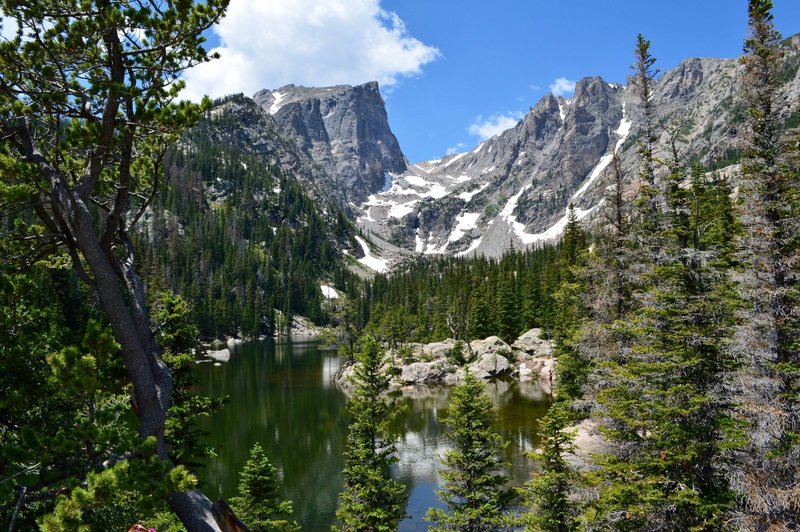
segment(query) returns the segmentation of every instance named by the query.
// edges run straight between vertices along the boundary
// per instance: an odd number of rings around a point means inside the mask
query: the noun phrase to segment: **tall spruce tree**
[[[445,488],[436,492],[449,509],[430,508],[426,514],[425,520],[437,523],[429,529],[434,531],[457,530],[464,532],[491,532],[502,528],[505,521],[504,513],[512,500],[512,493],[503,486],[509,481],[503,472],[504,464],[503,452],[506,445],[493,427],[494,410],[491,398],[486,394],[484,386],[472,373],[467,372],[463,383],[453,388],[445,422],[447,439],[453,444],[453,449],[445,452],[442,462],[446,469],[439,472]]]
[[[361,349],[355,356],[356,364],[353,378],[354,390],[347,408],[351,418],[345,454],[344,487],[336,515],[344,531],[375,532],[395,530],[399,521],[403,518],[406,499],[405,486],[391,478],[390,465],[396,461],[394,439],[389,432],[389,425],[398,413],[399,408],[388,401],[384,395],[389,385],[389,374],[383,368],[383,350],[374,338],[367,336],[362,339]]]
[[[576,528],[575,518],[577,513],[574,502],[569,498],[579,475],[572,469],[565,456],[574,451],[574,431],[566,430],[572,417],[567,408],[567,402],[559,401],[550,408],[541,423],[539,431],[541,442],[540,449],[530,455],[539,467],[532,480],[526,484],[525,489],[530,509],[521,518],[527,532],[567,532]]]
[[[631,530],[669,526],[684,530],[713,530],[722,526],[734,501],[723,468],[728,450],[738,444],[736,425],[732,420],[732,406],[724,390],[734,364],[728,352],[737,301],[729,275],[730,265],[723,250],[734,234],[719,235],[719,240],[709,238],[706,232],[723,210],[709,210],[712,199],[720,199],[697,174],[692,188],[672,187],[667,192],[663,230],[659,238],[662,247],[659,264],[654,264],[637,296],[641,305],[615,324],[616,331],[627,339],[626,347],[608,363],[609,384],[598,392],[605,433],[615,447],[609,455],[602,458],[600,499],[591,518],[614,528]]]
[[[713,201],[731,202],[714,191],[716,183],[707,183],[701,169],[695,169],[691,178],[679,155],[680,133],[672,135],[672,155],[663,192],[655,177],[657,140],[653,103],[653,61],[649,53],[649,42],[638,36],[634,83],[645,116],[639,148],[642,181],[632,245],[638,259],[634,282],[630,285],[632,305],[617,304],[617,317],[611,329],[616,345],[603,369],[596,397],[600,407],[601,425],[611,444],[609,453],[599,458],[600,498],[584,516],[590,525],[625,530],[651,529],[710,530],[721,528],[734,501],[723,468],[729,448],[738,444],[730,401],[726,399],[725,387],[734,365],[728,350],[737,302],[730,278],[730,254],[725,252],[735,235],[728,231],[709,236],[708,227],[722,227],[726,209],[708,209]]]
[[[559,289],[553,296],[556,303],[557,315],[554,330],[554,356],[557,361],[557,393],[560,399],[569,400],[580,398],[590,370],[590,361],[582,357],[579,346],[581,322],[585,311],[582,296],[586,288],[582,283],[582,272],[580,271],[586,260],[586,235],[577,218],[574,207],[570,205],[567,222],[561,244],[561,253],[559,261],[562,279]]]
[[[750,442],[733,474],[735,487],[742,495],[742,527],[756,529],[791,529],[800,526],[796,504],[800,497],[800,360],[800,306],[797,259],[799,243],[798,164],[789,157],[784,129],[785,100],[779,91],[782,60],[779,32],[774,28],[771,0],[749,0],[748,5],[749,35],[744,44],[742,91],[747,106],[746,125],[746,142],[742,167],[742,217],[747,234],[741,243],[739,256],[746,268],[740,276],[744,296],[748,304],[737,329],[736,352],[746,364],[739,376],[741,410],[749,423]]]

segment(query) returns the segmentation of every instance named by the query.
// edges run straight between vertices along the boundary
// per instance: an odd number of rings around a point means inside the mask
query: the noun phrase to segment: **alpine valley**
[[[339,239],[338,248],[358,258],[368,268],[382,273],[404,257],[425,254],[498,257],[511,247],[519,249],[557,240],[566,226],[568,206],[573,205],[579,221],[596,219],[611,179],[612,153],[617,152],[626,181],[636,187],[638,156],[635,149],[643,118],[635,97],[626,85],[588,76],[577,83],[571,99],[546,95],[513,127],[465,152],[430,161],[409,162],[392,132],[377,83],[311,89],[290,85],[274,90],[261,90],[251,97],[235,95],[218,102],[197,130],[213,143],[280,171],[286,178],[297,181],[312,201],[334,205],[356,223],[364,238]],[[661,75],[652,96],[662,125],[659,142],[666,152],[670,128],[679,130],[678,150],[703,164],[707,171],[729,169],[740,157],[743,105],[738,96],[742,68],[737,59],[691,58]],[[789,110],[800,97],[800,36],[784,40],[783,91]],[[247,168],[244,164],[224,175],[205,176],[204,206],[210,206],[235,196]],[[249,207],[232,203],[232,209]]]

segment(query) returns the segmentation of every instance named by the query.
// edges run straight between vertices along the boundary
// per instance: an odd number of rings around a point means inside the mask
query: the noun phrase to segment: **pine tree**
[[[750,443],[740,460],[743,471],[735,476],[735,487],[743,494],[742,527],[788,529],[799,526],[796,501],[800,499],[800,402],[800,327],[797,255],[800,248],[798,218],[800,207],[797,190],[800,185],[797,162],[789,158],[783,126],[784,98],[779,90],[782,59],[779,32],[774,28],[771,0],[750,0],[748,4],[749,35],[744,44],[742,91],[747,104],[746,141],[742,166],[743,223],[747,231],[738,255],[747,269],[740,277],[747,308],[741,317],[737,333],[736,353],[749,363],[740,373],[742,413],[749,422]]]
[[[574,451],[574,432],[566,430],[571,418],[566,402],[560,401],[552,406],[541,422],[539,432],[541,443],[540,450],[530,454],[534,461],[538,464],[539,468],[532,481],[525,485],[530,511],[521,517],[526,531],[568,532],[575,529],[576,508],[569,497],[578,477],[565,459],[565,455]]]
[[[436,523],[430,531],[458,530],[468,532],[495,531],[502,527],[505,520],[504,514],[512,500],[511,492],[503,488],[508,479],[502,471],[504,467],[503,454],[506,444],[492,426],[494,417],[493,405],[482,384],[473,374],[467,372],[463,383],[453,388],[445,422],[447,439],[453,444],[453,449],[445,452],[442,462],[447,469],[439,472],[445,488],[436,492],[447,506],[448,511],[430,507],[424,519]]]
[[[603,480],[594,518],[605,526],[629,530],[670,525],[679,529],[710,530],[722,526],[734,501],[723,469],[728,451],[738,445],[737,426],[732,420],[732,408],[724,387],[734,366],[727,349],[732,333],[734,312],[738,304],[729,276],[730,263],[725,259],[724,246],[734,235],[724,234],[719,241],[700,238],[717,212],[707,212],[711,191],[696,177],[697,188],[671,187],[668,191],[664,229],[658,237],[662,246],[660,263],[653,266],[637,296],[641,304],[615,325],[616,333],[626,339],[625,346],[607,365],[607,385],[598,392],[597,399],[602,406],[604,431],[617,448],[602,460],[600,476]]]
[[[250,451],[250,457],[245,464],[239,476],[238,496],[231,498],[230,503],[239,518],[245,522],[253,532],[282,531],[299,531],[300,527],[292,518],[293,510],[291,501],[284,501],[281,496],[277,475],[277,471],[266,456],[260,445],[256,443]]]
[[[562,239],[559,266],[562,273],[562,281],[558,291],[553,295],[557,309],[557,317],[554,329],[554,356],[557,361],[557,392],[561,399],[567,400],[580,398],[583,394],[583,389],[590,371],[590,361],[582,357],[579,347],[581,321],[585,311],[581,297],[586,288],[582,283],[580,270],[585,262],[586,254],[586,236],[574,211],[574,207],[570,205],[567,225]]]
[[[373,337],[362,338],[362,348],[356,355],[356,363],[353,379],[354,391],[347,408],[351,418],[345,454],[344,489],[340,496],[340,504],[336,514],[344,531],[377,532],[395,530],[404,513],[404,508],[407,497],[404,486],[390,477],[390,465],[396,461],[394,440],[389,431],[389,425],[399,412],[398,407],[390,403],[384,396],[389,384],[389,375],[383,368],[383,351]]]

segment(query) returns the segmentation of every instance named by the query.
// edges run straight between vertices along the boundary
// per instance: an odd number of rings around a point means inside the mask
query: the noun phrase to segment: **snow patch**
[[[358,236],[354,237],[361,247],[365,256],[356,260],[362,264],[379,273],[383,273],[388,270],[389,262],[388,260],[372,255],[366,241],[362,238]]]
[[[392,181],[394,176],[389,172],[385,172],[384,177],[384,184],[380,192],[385,192],[389,190],[392,186]]]
[[[558,104],[560,118],[563,124],[565,117],[566,116],[563,108],[560,102]]]
[[[272,115],[276,114],[280,109],[282,107],[282,103],[285,97],[285,94],[277,92],[272,93],[274,100],[268,112]]]
[[[451,165],[465,156],[470,152],[465,152],[456,155],[446,163],[444,165],[445,168]]]
[[[471,201],[473,197],[481,192],[487,188],[491,184],[488,182],[473,190],[460,193],[458,197],[465,201],[467,204]]]
[[[474,251],[480,246],[482,239],[482,237],[478,237],[480,238],[475,239],[466,250],[457,253],[456,256],[459,257],[464,256]]]
[[[448,241],[453,242],[459,241],[467,232],[477,227],[477,222],[480,216],[480,213],[475,213],[463,212],[455,219],[456,223],[456,226],[449,236]]]
[[[395,204],[391,206],[388,215],[391,218],[402,218],[414,211],[414,205],[419,202],[416,200],[410,202],[402,204]]]
[[[602,156],[580,188],[572,195],[571,202],[580,197],[588,188],[601,174],[608,166],[613,159],[613,153]],[[615,133],[620,136],[614,148],[614,152],[618,151],[621,146],[625,141],[630,132],[632,123],[625,116],[625,106],[623,103],[623,117]]]
[[[418,253],[423,253],[423,252],[425,248],[425,241],[420,238],[419,233],[419,228],[417,228],[415,234],[415,252]]]
[[[449,243],[450,242],[445,242],[442,247],[437,249],[436,245],[432,245],[433,235],[429,235],[428,239],[425,245],[425,249],[424,254],[444,254]]]
[[[328,285],[322,284],[321,283],[320,288],[324,297],[329,300],[333,299],[337,299],[340,297],[337,291],[332,287]]]

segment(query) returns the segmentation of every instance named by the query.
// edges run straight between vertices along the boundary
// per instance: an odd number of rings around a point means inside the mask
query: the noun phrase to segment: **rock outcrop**
[[[579,80],[571,99],[545,95],[515,126],[483,142],[470,151],[412,165],[404,175],[396,177],[390,190],[371,196],[361,207],[360,226],[417,253],[500,256],[512,242],[517,249],[558,238],[565,227],[567,207],[572,203],[580,220],[595,217],[612,176],[611,153],[618,153],[624,179],[634,188],[639,160],[635,139],[641,135],[642,112],[632,87],[607,82],[596,76]],[[739,90],[742,68],[736,59],[691,58],[664,73],[656,83],[653,99],[660,123],[668,127],[660,130],[662,151],[667,154],[669,128],[682,130],[681,151],[711,168],[722,168],[737,161],[741,135],[742,105]],[[800,35],[785,40],[782,93],[789,109],[796,108],[800,95]]]
[[[330,179],[326,184],[329,193],[344,205],[362,202],[370,195],[385,188],[389,173],[402,174],[406,169],[406,162],[396,138],[390,129],[384,103],[376,81],[361,85],[312,88],[288,85],[275,90],[260,90],[252,98],[279,124],[292,134],[299,151],[322,168]]]
[[[413,354],[405,360],[400,361],[397,353],[387,351],[384,364],[387,368],[395,367],[395,374],[390,385],[395,389],[400,388],[441,384],[453,385],[463,380],[466,370],[480,378],[488,380],[506,377],[517,377],[525,381],[539,381],[544,393],[551,394],[554,365],[554,361],[551,354],[552,349],[549,341],[540,338],[540,329],[534,329],[519,337],[524,339],[523,344],[528,350],[516,350],[496,336],[470,342],[471,352],[466,344],[461,343],[462,355],[466,358],[470,358],[466,364],[462,366],[456,363],[452,355],[459,343],[452,339],[428,344],[408,344]],[[343,367],[336,378],[336,382],[348,388],[354,367]]]

